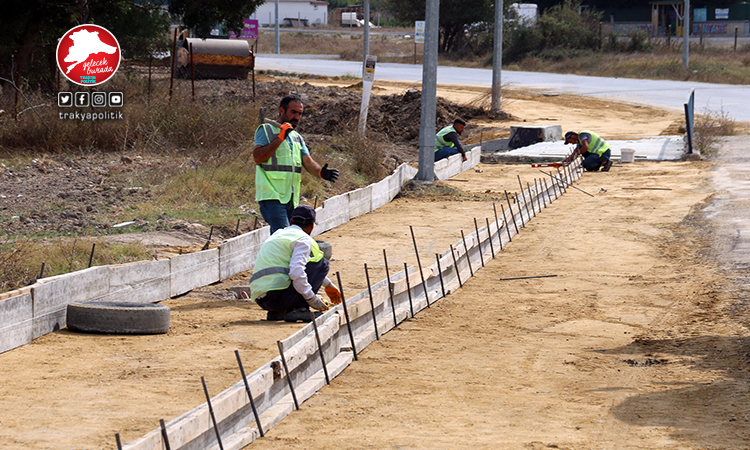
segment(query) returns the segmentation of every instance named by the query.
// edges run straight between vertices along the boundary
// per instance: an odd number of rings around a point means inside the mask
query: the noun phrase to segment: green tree
[[[3,13],[4,24],[0,29],[0,76],[7,79],[15,78],[17,73],[29,85],[51,88],[56,69],[55,53],[58,39],[69,29],[79,24],[92,23],[105,27],[117,37],[125,57],[136,57],[155,48],[166,38],[170,20],[164,9],[166,0],[91,0],[87,1],[71,0],[59,0],[52,2],[45,0],[0,0],[0,9]]]
[[[521,60],[527,56],[535,56],[552,59],[564,57],[572,51],[587,50],[598,50],[601,46],[601,39],[599,35],[599,23],[601,19],[601,13],[592,8],[581,8],[581,0],[566,0],[545,10],[539,17],[534,27],[514,26],[509,28],[504,34],[503,59],[504,63],[511,63]]]
[[[486,29],[486,24],[494,22],[494,2],[490,0],[441,0],[439,11],[439,25],[440,29],[439,52],[450,52],[466,46],[468,36],[472,36],[472,29],[483,28],[482,23]],[[389,9],[398,20],[410,25],[416,20],[425,20],[425,4],[408,0],[386,0]]]
[[[226,29],[241,30],[244,26],[243,20],[255,12],[260,5],[264,4],[266,0],[170,0],[169,5],[169,12],[180,18],[182,24],[191,30],[193,34],[202,38],[208,37],[212,29],[221,24]]]

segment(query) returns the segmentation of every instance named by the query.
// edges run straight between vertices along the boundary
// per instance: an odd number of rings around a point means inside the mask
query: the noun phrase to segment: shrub
[[[696,149],[703,153],[712,153],[716,151],[722,136],[728,136],[736,134],[738,126],[737,122],[729,116],[728,112],[724,111],[723,107],[718,110],[710,110],[706,107],[701,114],[696,114],[693,132],[693,144]]]

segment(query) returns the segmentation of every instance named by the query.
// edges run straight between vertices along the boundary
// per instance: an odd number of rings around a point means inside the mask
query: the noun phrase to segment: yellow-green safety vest
[[[453,126],[449,126],[442,129],[438,132],[436,136],[435,149],[436,152],[445,147],[455,147],[455,143],[451,141],[446,141],[443,137],[452,132],[457,132]]]
[[[291,279],[289,275],[289,266],[293,253],[292,244],[300,239],[309,235],[296,226],[290,226],[283,229],[278,230],[265,241],[260,250],[253,269],[253,274],[250,281],[251,300],[255,301],[261,295],[270,291],[287,289],[291,284]],[[315,240],[311,238],[312,242],[311,254],[307,262],[318,262],[323,258],[324,254]]]
[[[589,153],[595,153],[600,156],[606,151],[611,149],[611,146],[604,141],[599,135],[590,131],[582,131],[578,134],[580,139],[580,135],[585,133],[591,135],[591,141],[588,145],[588,149]]]
[[[294,208],[299,205],[302,165],[302,155],[303,141],[301,136],[296,131],[290,130],[288,135],[289,139],[285,139],[270,158],[262,164],[256,165],[255,185],[256,189],[256,201],[269,200],[277,200],[283,204],[287,204],[292,199]],[[269,143],[278,136],[280,129],[270,124],[261,124]]]

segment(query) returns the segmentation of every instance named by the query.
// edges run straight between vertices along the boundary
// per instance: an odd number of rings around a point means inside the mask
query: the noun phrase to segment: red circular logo
[[[56,55],[58,67],[65,76],[73,83],[84,86],[95,86],[103,83],[112,77],[119,67],[121,56],[120,46],[113,34],[101,26],[89,24],[85,24],[73,28],[64,34],[58,43]]]

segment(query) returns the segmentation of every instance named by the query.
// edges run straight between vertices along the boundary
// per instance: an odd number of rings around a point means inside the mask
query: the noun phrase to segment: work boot
[[[603,172],[608,172],[610,169],[613,163],[614,162],[610,159],[608,159],[601,170]]]
[[[268,311],[266,320],[269,321],[279,321],[283,320],[286,313],[285,311]]]
[[[286,313],[283,318],[284,321],[293,323],[299,321],[307,323],[312,321],[312,319],[309,308],[297,308]],[[315,318],[319,317],[322,313],[319,311],[314,311]]]

